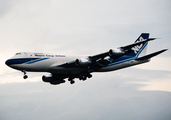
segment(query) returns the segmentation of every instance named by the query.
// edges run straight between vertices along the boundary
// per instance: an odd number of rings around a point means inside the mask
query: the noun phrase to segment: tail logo
[[[135,55],[140,49],[143,45],[144,44],[142,44],[132,47],[132,50],[134,51]],[[146,40],[142,37],[140,37],[139,40],[135,41],[138,42]]]

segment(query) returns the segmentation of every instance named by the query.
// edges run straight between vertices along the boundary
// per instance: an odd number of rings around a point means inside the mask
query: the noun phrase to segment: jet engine
[[[116,49],[110,49],[109,52],[109,56],[114,59],[118,58],[124,55],[125,54],[124,50],[120,49],[122,48],[118,48]]]
[[[48,82],[55,81],[55,79],[51,76],[47,76],[43,75],[42,78],[42,79],[44,82]]]
[[[92,61],[90,61],[86,58],[82,58],[80,59],[76,59],[75,63],[76,65],[82,67],[87,66],[92,63],[90,62]]]
[[[54,85],[58,84],[63,83],[66,81],[62,79],[55,79],[55,78],[51,76],[47,76],[43,75],[42,78],[43,81],[45,82],[49,82]]]

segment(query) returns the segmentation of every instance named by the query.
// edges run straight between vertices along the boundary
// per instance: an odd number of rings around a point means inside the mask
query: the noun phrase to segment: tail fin
[[[143,43],[139,45],[134,46],[132,49],[134,51],[133,55],[134,53],[135,58],[137,58],[145,55],[146,54],[147,46],[148,42],[144,42],[146,43]],[[149,38],[149,33],[142,33],[137,39],[135,42],[135,43],[138,42],[142,41]]]

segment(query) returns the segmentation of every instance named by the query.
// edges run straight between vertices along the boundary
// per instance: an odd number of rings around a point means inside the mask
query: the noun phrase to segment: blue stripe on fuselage
[[[119,64],[133,60],[134,60],[135,57],[129,56],[125,56],[127,55],[123,56],[117,59],[113,59],[111,63],[112,64],[110,64],[104,67],[114,66],[113,65]],[[108,58],[111,59],[113,58]],[[110,59],[109,61],[111,61]]]
[[[10,59],[5,62],[7,65],[21,64],[25,63],[26,64],[30,64],[41,61],[46,59],[50,59],[48,58],[17,58],[13,59]]]
[[[42,59],[38,59],[25,63],[26,64],[30,64],[38,62],[43,60],[50,59],[48,58],[40,58]]]
[[[14,59],[8,59],[5,63],[8,65],[18,64],[22,64],[26,62],[38,59],[40,58],[16,58]]]

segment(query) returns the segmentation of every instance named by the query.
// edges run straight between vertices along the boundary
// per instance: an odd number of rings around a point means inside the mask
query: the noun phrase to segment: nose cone
[[[5,64],[10,67],[14,69],[21,70],[18,68],[20,68],[18,64],[19,64],[20,60],[16,59],[9,59],[5,61]]]
[[[8,66],[12,65],[11,64],[11,60],[9,59],[10,60],[6,60],[5,64]]]
[[[12,67],[10,66],[16,64],[16,60],[14,59],[8,59],[5,63],[6,65]]]

